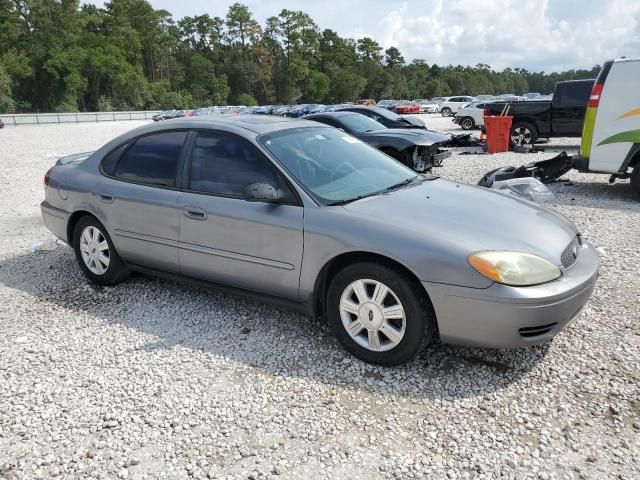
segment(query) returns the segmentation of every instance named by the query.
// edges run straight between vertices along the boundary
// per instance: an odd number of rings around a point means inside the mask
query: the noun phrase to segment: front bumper
[[[71,214],[58,208],[51,206],[48,202],[44,201],[41,204],[41,211],[44,222],[48,230],[65,243],[70,243],[70,239],[67,238],[67,225]]]
[[[592,245],[585,241],[576,262],[568,269],[564,270],[561,279],[541,285],[528,287],[511,287],[495,283],[485,290],[423,282],[435,309],[441,342],[495,348],[520,347],[544,342],[550,339],[575,319],[590,297],[595,286],[599,267],[599,257]]]

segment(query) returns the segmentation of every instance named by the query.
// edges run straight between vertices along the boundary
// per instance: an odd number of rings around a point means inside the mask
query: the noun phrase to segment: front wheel
[[[103,285],[114,285],[125,279],[129,275],[129,270],[119,256],[105,228],[95,217],[87,215],[81,218],[75,226],[73,233],[73,244],[77,261],[85,276],[92,282]]]
[[[538,133],[536,128],[531,124],[527,122],[517,122],[511,127],[510,140],[512,146],[525,146],[523,145],[532,146],[538,138]]]
[[[472,117],[464,117],[460,122],[460,126],[465,130],[470,130],[474,128],[475,127],[475,123]]]
[[[435,316],[430,302],[421,287],[408,279],[401,273],[384,265],[373,263],[357,263],[344,268],[333,279],[330,285],[327,298],[329,319],[337,338],[343,347],[352,354],[365,362],[387,366],[398,365],[411,359],[435,336]]]
[[[441,115],[444,117],[448,117],[452,115],[452,111],[450,108],[446,107],[441,109]]]

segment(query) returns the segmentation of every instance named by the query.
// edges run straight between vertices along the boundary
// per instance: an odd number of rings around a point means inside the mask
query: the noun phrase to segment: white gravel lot
[[[50,237],[40,218],[39,204],[43,197],[42,178],[50,163],[46,153],[86,151],[139,124],[135,122],[7,128],[0,130],[0,475],[1,479],[73,478],[168,479],[196,478],[263,479],[548,478],[633,479],[640,478],[640,255],[640,204],[633,199],[627,180],[609,186],[607,176],[569,173],[570,185],[559,183],[550,186],[558,198],[549,206],[568,216],[603,253],[601,275],[592,300],[577,320],[548,345],[516,350],[491,350],[439,345],[430,346],[416,361],[398,368],[383,368],[364,364],[343,352],[324,324],[286,310],[172,282],[137,276],[114,288],[90,287],[76,266],[71,249],[63,245],[50,252],[32,252],[32,246]],[[466,149],[459,149],[437,174],[473,184],[489,169],[550,157],[554,154],[457,155]],[[425,116],[432,129],[452,129],[448,118]],[[553,139],[553,145],[578,145],[577,139]]]

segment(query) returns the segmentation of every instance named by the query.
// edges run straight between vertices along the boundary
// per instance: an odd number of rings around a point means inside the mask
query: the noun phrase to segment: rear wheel
[[[364,262],[351,265],[338,272],[331,282],[327,297],[328,313],[329,319],[338,340],[347,351],[365,362],[389,366],[403,363],[414,357],[435,336],[435,316],[431,305],[424,291],[400,272],[381,264]]]
[[[475,121],[470,117],[464,117],[460,122],[460,126],[465,130],[470,130],[474,128],[475,126]]]
[[[441,115],[444,117],[448,117],[452,115],[452,111],[449,107],[445,107],[441,109]]]
[[[81,218],[74,227],[73,236],[73,244],[77,261],[82,271],[89,280],[95,283],[105,285],[114,285],[122,281],[129,275],[129,271],[117,252],[105,228],[95,217],[87,215]]]
[[[511,127],[510,137],[510,141],[512,146],[516,146],[533,145],[538,137],[538,133],[536,128],[531,124],[527,122],[517,122]]]

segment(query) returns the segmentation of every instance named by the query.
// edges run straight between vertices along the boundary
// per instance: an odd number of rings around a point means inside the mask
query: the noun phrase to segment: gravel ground
[[[6,128],[0,132],[0,462],[0,478],[128,478],[331,479],[478,478],[640,478],[640,370],[640,279],[639,272],[640,204],[634,201],[627,181],[609,185],[606,176],[569,173],[570,184],[550,185],[557,198],[550,206],[568,216],[601,251],[603,266],[595,294],[579,318],[550,344],[526,349],[496,351],[434,344],[412,363],[391,369],[367,365],[349,356],[339,347],[324,324],[285,310],[172,282],[137,276],[114,288],[91,287],[81,275],[68,246],[33,253],[32,246],[50,238],[41,221],[42,178],[51,161],[46,159],[48,152],[75,152],[93,149],[137,123],[95,124]],[[457,155],[466,149],[458,149],[439,171],[439,175],[474,184],[485,171],[501,166],[516,165],[554,154]],[[451,120],[428,116],[430,127],[451,130]],[[575,139],[553,139],[553,145],[578,145]]]

